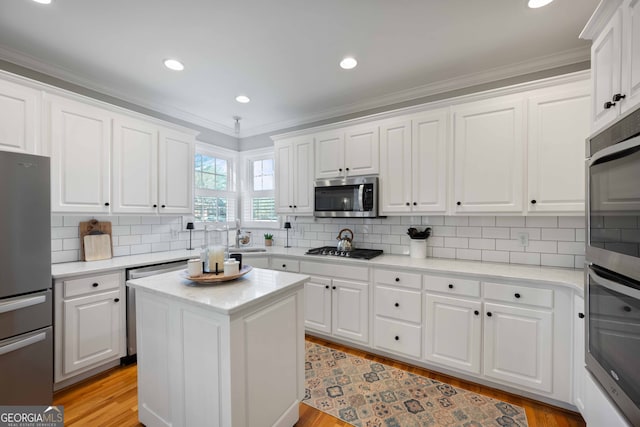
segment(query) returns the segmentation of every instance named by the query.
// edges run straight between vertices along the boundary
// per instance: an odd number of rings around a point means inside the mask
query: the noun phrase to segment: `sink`
[[[254,247],[248,247],[234,248],[230,247],[229,250],[230,253],[247,253],[266,252],[266,248]]]

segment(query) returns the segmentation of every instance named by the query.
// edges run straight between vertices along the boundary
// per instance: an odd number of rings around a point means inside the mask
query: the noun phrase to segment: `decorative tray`
[[[183,277],[191,281],[201,284],[210,284],[227,281],[233,280],[243,276],[252,270],[251,266],[245,264],[240,270],[238,274],[230,275],[224,275],[224,271],[218,274],[212,273],[203,273],[202,275],[194,276],[189,276],[188,271],[184,270],[181,272]]]

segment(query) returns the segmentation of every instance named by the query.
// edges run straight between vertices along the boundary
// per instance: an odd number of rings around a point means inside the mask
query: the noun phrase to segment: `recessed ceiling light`
[[[235,98],[237,102],[242,103],[248,103],[250,102],[250,98],[248,96],[244,95],[239,95]]]
[[[41,4],[50,4],[52,0],[32,0],[34,1]]]
[[[539,8],[547,5],[553,1],[554,0],[528,0],[528,7],[531,8]]]
[[[344,69],[352,69],[356,67],[357,65],[357,61],[355,58],[351,57],[345,57],[340,63],[340,67]]]
[[[167,59],[164,61],[164,65],[168,68],[175,71],[180,71],[184,70],[184,66],[180,61],[173,59]]]

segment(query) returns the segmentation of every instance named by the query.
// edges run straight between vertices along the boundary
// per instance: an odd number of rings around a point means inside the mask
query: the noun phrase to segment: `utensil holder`
[[[427,239],[410,239],[410,258],[427,258]]]

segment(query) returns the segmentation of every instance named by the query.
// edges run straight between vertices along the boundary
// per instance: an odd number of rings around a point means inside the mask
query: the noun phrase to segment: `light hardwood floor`
[[[54,405],[64,405],[65,426],[116,426],[120,427],[141,426],[137,418],[137,368],[135,364],[130,366],[116,368],[56,393],[54,399]],[[332,343],[318,338],[307,336],[307,340],[349,353],[421,375],[464,389],[521,406],[525,408],[530,427],[584,427],[585,423],[579,414],[560,409],[518,396],[409,365]],[[300,419],[296,427],[347,427],[349,424],[301,403],[300,408]]]

